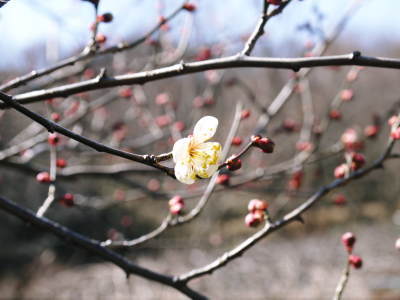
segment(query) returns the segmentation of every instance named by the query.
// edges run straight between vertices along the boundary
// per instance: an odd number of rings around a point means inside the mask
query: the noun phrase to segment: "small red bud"
[[[36,175],[36,179],[37,181],[42,183],[46,183],[50,182],[50,176],[48,172],[41,172]]]
[[[229,185],[230,180],[230,176],[227,174],[219,174],[216,180],[217,185],[218,184],[225,185],[225,186]]]
[[[390,135],[392,139],[397,140],[399,140],[400,138],[400,127],[398,128],[397,128],[394,130],[392,130]]]
[[[342,194],[337,194],[333,196],[332,200],[333,204],[338,205],[345,205],[347,201],[346,197]]]
[[[297,130],[297,125],[295,121],[290,119],[285,119],[282,123],[282,128],[287,131],[289,132],[293,132],[293,131]]]
[[[178,195],[176,195],[170,199],[168,203],[169,203],[169,206],[172,206],[176,204],[184,204],[184,201],[182,197]]]
[[[344,101],[348,101],[352,100],[352,99],[354,95],[353,91],[350,89],[345,89],[341,91],[340,96],[341,100]]]
[[[329,113],[329,118],[333,120],[340,120],[342,116],[340,111],[336,109],[332,109]]]
[[[253,213],[256,211],[266,211],[268,207],[268,203],[262,200],[257,199],[253,199],[249,201],[248,206],[248,211],[252,213]]]
[[[194,4],[190,3],[186,3],[183,5],[183,9],[188,10],[186,11],[192,12],[196,10],[197,8]]]
[[[341,178],[345,177],[345,176],[349,171],[349,166],[346,164],[341,164],[335,168],[334,173],[335,178]]]
[[[251,227],[255,227],[257,226],[264,221],[265,215],[264,217],[264,212],[260,211],[256,211],[254,212],[248,213],[245,218],[245,222],[246,226]]]
[[[343,244],[346,248],[349,253],[351,252],[356,241],[356,238],[354,234],[350,232],[347,232],[343,234],[341,238]]]
[[[351,169],[353,170],[357,170],[363,167],[365,163],[365,156],[362,154],[353,152],[353,153],[349,154],[351,155],[352,164],[351,162]]]
[[[364,135],[369,138],[373,138],[374,137],[378,134],[379,128],[378,126],[374,125],[369,125],[365,127],[364,131]]]
[[[170,124],[172,120],[171,119],[169,115],[162,115],[155,118],[155,120],[156,124],[160,127],[164,127]]]
[[[58,134],[56,133],[50,133],[48,139],[48,143],[53,146],[56,146],[59,142],[60,139]]]
[[[73,194],[69,193],[65,193],[67,194],[64,194],[60,200],[60,204],[61,204],[67,207],[72,207],[74,204],[74,198]]]
[[[241,114],[241,118],[242,120],[245,119],[249,118],[251,114],[250,110],[246,109],[242,111]]]
[[[195,60],[200,61],[206,60],[211,58],[212,56],[212,52],[210,48],[206,47],[202,48],[201,48],[195,58]]]
[[[252,141],[252,145],[261,149],[263,152],[268,153],[272,153],[274,150],[275,143],[270,139],[265,137],[263,138],[259,136],[252,136],[251,141]]]
[[[179,132],[180,132],[184,131],[185,127],[186,127],[184,122],[182,121],[178,121],[173,124],[173,125],[175,129]]]
[[[124,88],[119,90],[119,95],[121,98],[125,98],[128,99],[132,97],[133,93],[131,88]]]
[[[57,167],[61,168],[65,168],[67,165],[67,161],[65,159],[59,158],[58,160],[57,158],[56,165]]]
[[[51,119],[55,122],[57,122],[61,120],[61,115],[59,113],[55,113],[55,112],[51,114]]]
[[[233,137],[232,140],[231,144],[235,146],[240,146],[242,143],[243,142],[241,138],[239,137]]]
[[[104,14],[97,16],[97,22],[102,22],[107,23],[112,22],[113,18],[113,15],[110,13],[104,13]]]
[[[178,204],[171,205],[169,211],[170,209],[170,213],[174,215],[178,215],[182,213],[184,206],[184,204],[182,203],[176,203]]]
[[[241,168],[242,164],[241,160],[234,155],[228,159],[227,162],[227,169],[231,171],[235,171]]]
[[[349,263],[356,269],[358,269],[362,267],[363,262],[361,258],[362,257],[360,257],[356,255],[349,255]]]
[[[106,42],[107,38],[104,34],[98,33],[100,34],[97,34],[95,39],[98,44],[102,44]]]

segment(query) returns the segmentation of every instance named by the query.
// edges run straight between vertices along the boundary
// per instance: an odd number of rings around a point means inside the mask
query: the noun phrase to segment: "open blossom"
[[[218,126],[218,119],[211,116],[205,116],[198,121],[194,128],[193,135],[178,140],[174,145],[172,152],[175,164],[175,175],[178,180],[186,184],[191,184],[195,182],[196,177],[207,178],[211,177],[217,170],[221,152],[221,145],[216,142],[205,142],[213,137]]]

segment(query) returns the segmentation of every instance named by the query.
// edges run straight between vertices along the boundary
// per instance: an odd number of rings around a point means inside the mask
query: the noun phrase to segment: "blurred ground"
[[[248,252],[240,259],[209,276],[193,281],[191,286],[207,295],[212,299],[331,299],[344,265],[345,254],[339,239],[344,229],[338,226],[332,226],[326,230],[296,237],[291,237],[275,234],[266,239]],[[55,255],[47,249],[30,269],[32,279],[22,283],[15,279],[4,279],[0,280],[1,299],[15,298],[22,299],[185,299],[173,290],[133,276],[127,280],[124,273],[116,267],[106,263],[99,263],[68,268],[52,264]],[[364,264],[362,270],[353,270],[347,287],[344,294],[344,299],[400,299],[400,253],[394,249],[394,242],[398,234],[398,229],[393,224],[372,223],[345,227],[356,233],[358,238],[355,253],[363,256]],[[156,241],[147,247],[154,249],[161,245],[170,247],[157,255],[140,256],[135,262],[156,270],[177,274],[208,263],[222,253],[222,248],[228,249],[229,245],[222,245],[221,250],[194,245],[187,245],[183,236],[181,240],[170,240],[167,246],[165,240]],[[295,228],[303,225],[290,225]]]

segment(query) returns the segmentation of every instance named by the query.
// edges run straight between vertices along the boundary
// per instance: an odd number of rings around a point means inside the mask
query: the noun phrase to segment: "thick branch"
[[[333,56],[290,58],[270,58],[233,56],[197,62],[182,63],[167,67],[131,74],[121,75],[113,77],[99,77],[85,81],[61,86],[49,89],[33,91],[14,96],[13,99],[22,104],[35,102],[46,99],[58,97],[65,97],[82,92],[119,86],[124,85],[143,84],[148,82],[215,69],[242,68],[265,68],[288,69],[298,71],[303,68],[345,65],[353,65],[374,67],[400,69],[400,59],[362,56],[358,51],[353,53]],[[2,104],[0,108],[9,106]]]
[[[17,217],[26,222],[36,227],[50,232],[70,244],[73,244],[94,254],[118,266],[125,271],[127,275],[134,274],[145,278],[174,288],[193,299],[205,299],[207,298],[189,288],[184,284],[177,282],[174,277],[155,272],[139,266],[133,263],[117,253],[111,250],[101,246],[99,242],[88,238],[57,223],[43,217],[39,218],[31,211],[22,207],[15,203],[4,198],[0,197],[0,208],[6,212]]]

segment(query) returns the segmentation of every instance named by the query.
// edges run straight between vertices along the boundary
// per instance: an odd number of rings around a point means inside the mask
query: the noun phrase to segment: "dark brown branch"
[[[164,172],[171,177],[175,178],[174,174],[173,169],[161,165],[156,162],[156,156],[152,155],[141,155],[120,150],[113,148],[92,140],[85,137],[81,135],[75,133],[63,127],[52,121],[46,119],[32,111],[31,111],[12,99],[11,97],[5,94],[0,92],[0,99],[5,103],[16,110],[38,123],[45,127],[49,132],[57,132],[81,143],[100,152],[108,153],[117,156],[153,167],[160,170]]]
[[[266,68],[289,69],[296,71],[305,68],[346,65],[353,65],[374,67],[400,69],[400,59],[362,56],[358,51],[353,53],[333,56],[290,58],[270,58],[233,56],[197,62],[182,63],[167,67],[131,74],[121,75],[113,77],[99,77],[89,80],[48,89],[29,92],[14,96],[13,99],[22,104],[35,102],[46,99],[58,97],[65,97],[82,92],[125,85],[142,84],[158,80],[215,69],[242,68]],[[8,107],[3,104],[0,108]]]
[[[60,238],[69,244],[73,244],[80,248],[84,249],[118,266],[125,271],[127,275],[134,274],[158,283],[169,286],[178,290],[192,299],[207,299],[205,297],[186,286],[186,285],[176,281],[174,277],[155,272],[137,265],[133,263],[117,253],[111,250],[101,246],[99,242],[88,238],[57,223],[43,217],[39,218],[32,212],[7,199],[0,197],[0,209],[30,224],[43,230],[48,231]]]
[[[142,37],[130,43],[120,43],[116,45],[106,49],[102,50],[93,51],[93,43],[95,43],[95,34],[93,34],[91,41],[85,48],[82,52],[77,55],[68,58],[59,62],[52,66],[44,68],[40,70],[35,70],[25,75],[16,78],[0,86],[0,91],[5,92],[22,85],[28,83],[28,82],[52,73],[65,67],[74,65],[78,62],[94,57],[111,53],[121,52],[122,51],[135,48],[144,42],[154,33],[162,27],[162,25],[174,18],[182,9],[182,5],[173,12],[167,17],[163,23],[160,22]],[[97,30],[97,24],[96,25],[96,32]]]
[[[263,11],[257,25],[254,30],[253,32],[247,41],[244,48],[241,53],[243,55],[249,56],[254,48],[258,40],[264,33],[264,28],[266,24],[270,18],[281,13],[285,7],[289,4],[291,0],[289,0],[283,3],[277,8],[268,14],[269,3],[265,0],[263,0],[264,4],[263,7]]]

